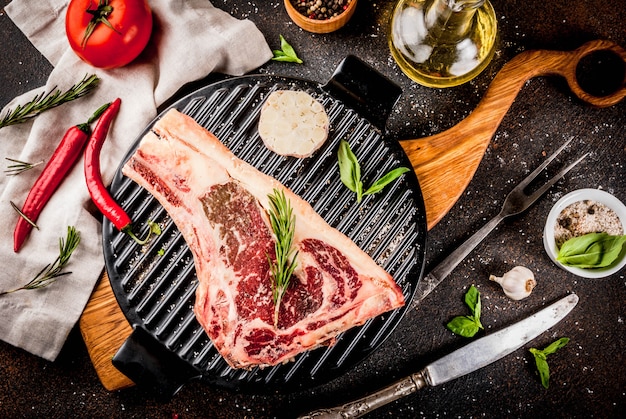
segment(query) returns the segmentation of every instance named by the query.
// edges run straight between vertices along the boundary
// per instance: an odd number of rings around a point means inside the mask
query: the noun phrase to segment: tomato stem
[[[86,28],[81,44],[84,49],[89,38],[92,34],[96,28],[98,24],[102,23],[108,27],[115,32],[118,33],[109,21],[108,16],[114,11],[113,7],[109,5],[109,0],[99,0],[98,5],[95,9],[88,9],[85,11],[93,16]]]

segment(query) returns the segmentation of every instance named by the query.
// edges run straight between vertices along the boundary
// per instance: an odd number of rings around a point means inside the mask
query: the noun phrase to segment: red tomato
[[[151,36],[153,19],[151,11],[146,0],[71,0],[68,6],[66,17],[66,33],[71,47],[80,58],[93,66],[107,69],[124,66],[132,61],[144,50]]]

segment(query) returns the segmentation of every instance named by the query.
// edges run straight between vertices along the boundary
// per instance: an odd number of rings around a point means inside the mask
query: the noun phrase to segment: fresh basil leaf
[[[474,316],[478,310],[479,315],[480,313],[480,294],[477,288],[472,284],[465,295],[464,300],[466,304],[470,309]]]
[[[465,337],[473,337],[480,329],[475,320],[472,316],[457,316],[452,319],[446,326],[449,330],[458,335]]]
[[[482,306],[480,298],[480,294],[478,294],[474,312],[474,318],[477,325],[480,329],[483,329],[483,326],[481,322],[481,308]]]
[[[609,266],[619,258],[622,252],[623,247],[626,242],[626,235],[621,236],[610,236],[607,240],[603,241],[604,249],[603,253],[602,258],[597,267],[605,267]]]
[[[609,266],[620,256],[624,243],[626,243],[626,236],[612,236],[604,232],[600,233],[590,233],[567,240],[561,247],[557,256],[557,260],[565,265],[588,269],[599,268]]]
[[[484,329],[480,319],[481,317],[482,306],[481,302],[480,293],[477,288],[472,284],[465,296],[465,303],[469,306],[474,318],[475,322],[480,329]]]
[[[357,194],[357,201],[360,202],[362,195],[362,186],[360,166],[356,157],[352,151],[347,141],[341,139],[338,151],[338,161],[340,172],[340,176],[341,180],[348,189]]]
[[[565,265],[578,267],[581,268],[594,268],[601,262],[602,258],[603,248],[600,243],[592,243],[584,250],[577,254],[562,255],[559,260],[557,255],[557,260]]]
[[[535,362],[543,387],[547,389],[549,386],[549,379],[550,373],[548,364],[544,353],[534,348],[530,348],[530,352],[533,354]]]
[[[484,328],[480,321],[481,311],[481,307],[480,294],[477,288],[472,284],[464,296],[465,304],[470,308],[472,315],[468,316],[458,316],[453,319],[445,326],[456,334],[466,337],[473,337],[479,330]]]
[[[547,361],[547,355],[553,354],[559,349],[565,346],[569,342],[569,338],[563,337],[552,343],[542,350],[534,348],[530,348],[529,350],[532,354],[535,360],[535,363],[540,376],[543,387],[547,389],[549,386],[549,380],[550,374],[549,367]]]
[[[295,50],[293,48],[286,40],[282,35],[279,35],[279,36],[281,43],[281,48],[283,52],[287,55],[294,57],[296,56]]]
[[[369,195],[380,192],[383,188],[392,182],[403,174],[409,171],[409,169],[405,167],[401,167],[392,170],[380,178],[371,185],[364,193],[364,195]]]
[[[603,237],[609,235],[606,233],[591,233],[580,236],[571,238],[564,243],[559,250],[559,254],[558,257],[565,258],[573,256],[578,256],[586,253],[589,247],[599,240]]]
[[[293,62],[301,64],[303,62],[297,55],[295,51],[292,46],[288,43],[282,35],[279,35],[281,43],[281,50],[273,50],[274,57],[271,59],[277,61],[289,62]]]
[[[569,342],[569,338],[565,337],[563,337],[552,343],[542,350],[542,353],[546,355],[552,354],[554,353],[559,349],[563,347]]]
[[[282,62],[296,62],[293,58],[286,55],[275,55],[272,59],[272,60]]]

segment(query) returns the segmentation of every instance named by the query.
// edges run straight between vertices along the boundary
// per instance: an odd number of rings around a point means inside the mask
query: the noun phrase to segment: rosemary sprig
[[[25,285],[12,290],[0,292],[0,296],[22,290],[32,290],[45,287],[56,281],[59,277],[70,274],[72,272],[63,272],[63,269],[68,262],[72,254],[77,247],[80,241],[80,233],[72,226],[68,226],[67,236],[65,240],[62,238],[59,239],[59,255],[53,263],[47,265],[29,282]]]
[[[4,171],[6,175],[10,176],[14,176],[24,172],[44,163],[44,160],[35,163],[31,163],[18,160],[6,157],[4,158],[14,164],[9,164]]]
[[[21,210],[20,209],[13,201],[10,201],[10,204],[12,207],[18,214],[21,217],[28,223],[33,227],[39,230],[39,228],[34,221]]]
[[[79,98],[91,92],[98,84],[100,80],[96,75],[85,75],[82,80],[64,92],[56,89],[50,92],[37,95],[29,102],[24,105],[19,105],[13,110],[8,109],[4,116],[0,118],[0,128],[21,123],[36,116],[45,111],[65,103]]]
[[[285,196],[283,191],[274,189],[273,194],[268,195],[270,206],[269,216],[272,229],[275,236],[275,249],[276,257],[274,261],[268,257],[270,264],[270,273],[272,281],[273,300],[275,305],[274,318],[274,326],[277,327],[280,304],[288,286],[292,274],[297,264],[295,260],[298,252],[292,249],[293,240],[295,229],[295,218],[290,203]]]

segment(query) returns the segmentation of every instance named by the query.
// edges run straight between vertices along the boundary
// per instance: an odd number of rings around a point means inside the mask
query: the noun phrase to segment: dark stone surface
[[[0,413],[7,417],[177,417],[234,418],[292,417],[314,408],[345,403],[406,375],[466,342],[445,329],[445,323],[454,315],[466,313],[462,298],[468,286],[475,283],[483,295],[483,323],[488,333],[517,320],[568,293],[577,292],[581,303],[566,319],[528,345],[496,363],[444,385],[424,390],[373,412],[368,418],[407,417],[527,417],[600,418],[623,417],[626,401],[625,351],[626,285],[623,271],[607,278],[595,280],[579,278],[557,268],[546,256],[542,243],[543,224],[552,205],[567,192],[580,188],[602,188],[626,202],[626,101],[606,109],[595,109],[574,98],[562,78],[542,77],[527,82],[499,128],[465,194],[443,220],[429,232],[427,271],[498,212],[508,191],[566,139],[574,135],[574,147],[560,160],[561,164],[589,150],[592,155],[526,213],[499,226],[417,309],[409,313],[380,349],[341,378],[314,389],[292,393],[288,389],[273,395],[239,394],[194,383],[187,384],[169,403],[159,402],[137,387],[109,393],[100,385],[77,328],[72,332],[58,360],[50,363],[0,341]],[[402,74],[391,58],[386,43],[389,17],[395,1],[361,1],[349,25],[332,34],[316,35],[302,31],[290,21],[280,1],[214,0],[213,4],[239,18],[255,21],[273,49],[279,46],[279,33],[285,36],[304,61],[303,65],[269,62],[260,69],[261,73],[300,77],[321,82],[328,80],[338,63],[349,53],[355,54],[403,87],[403,93],[388,122],[388,135],[400,139],[425,137],[456,125],[475,108],[499,68],[516,54],[529,49],[571,50],[592,39],[610,39],[626,48],[626,2],[607,0],[493,0],[500,27],[500,46],[490,67],[472,82],[452,89],[431,89],[415,84]],[[15,97],[43,84],[52,68],[0,10],[0,107]],[[509,301],[487,277],[492,273],[500,274],[516,265],[525,265],[534,271],[539,283],[532,296],[520,302]],[[562,336],[570,337],[570,344],[549,358],[552,375],[548,391],[540,385],[528,347],[542,347]],[[192,90],[196,84],[183,88],[183,92]]]

